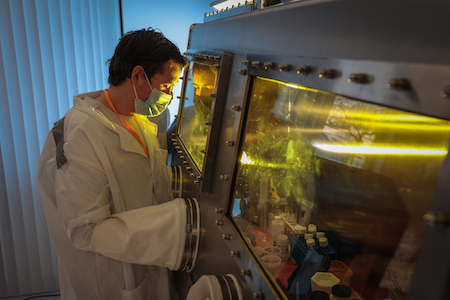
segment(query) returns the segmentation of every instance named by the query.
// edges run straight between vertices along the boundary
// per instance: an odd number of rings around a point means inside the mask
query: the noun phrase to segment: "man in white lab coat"
[[[173,199],[165,155],[158,145],[156,125],[148,121],[147,117],[159,115],[170,102],[172,86],[177,82],[185,61],[178,48],[159,32],[149,29],[128,33],[121,39],[110,62],[108,82],[112,85],[106,90],[74,96],[74,105],[50,132],[41,156],[38,172],[38,181],[50,235],[58,256],[62,300],[125,299],[177,299],[176,294],[171,286],[170,271],[180,268],[184,245],[183,234],[185,218],[181,209],[182,199]]]

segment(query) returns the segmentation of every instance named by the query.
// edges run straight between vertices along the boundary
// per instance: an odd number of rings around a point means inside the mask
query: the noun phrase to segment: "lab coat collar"
[[[105,109],[109,109],[100,102],[94,99],[102,95],[105,91],[102,90],[98,91],[81,94],[74,96],[74,108],[89,115],[105,127],[119,135],[121,148],[125,151],[130,152],[138,153],[144,156],[146,156],[145,152],[139,142],[131,135],[127,129],[112,122],[99,110],[102,106]],[[145,141],[148,148],[150,141],[156,138],[157,130],[157,125],[151,122],[144,116],[135,115],[145,140]],[[144,123],[147,126],[140,126]]]

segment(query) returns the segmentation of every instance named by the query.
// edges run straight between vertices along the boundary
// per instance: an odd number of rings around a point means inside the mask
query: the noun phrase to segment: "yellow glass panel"
[[[270,275],[290,299],[303,299],[314,289],[327,290],[326,284],[336,285],[335,278],[351,289],[354,299],[384,299],[393,294],[403,297],[407,296],[424,228],[423,216],[430,207],[442,163],[447,154],[450,130],[449,121],[418,115],[288,83],[255,77],[252,90],[239,165],[233,204],[233,216],[237,226]]]
[[[201,150],[206,150],[208,134],[209,134],[209,126],[205,123],[210,121],[213,98],[209,95],[214,93],[217,74],[217,68],[209,65],[192,62],[190,66],[187,83],[186,92],[179,134],[182,141],[194,162],[201,172],[203,167],[204,154]]]

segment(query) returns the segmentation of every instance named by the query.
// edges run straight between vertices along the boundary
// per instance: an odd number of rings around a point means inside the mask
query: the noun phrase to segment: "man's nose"
[[[196,96],[209,96],[209,89],[207,88],[202,87],[198,87],[196,90]]]
[[[167,94],[171,94],[172,90],[172,86],[168,87],[167,87],[162,90],[162,92],[166,93]]]
[[[202,94],[203,88],[199,87],[198,86],[195,90],[195,95],[198,96],[202,96]]]

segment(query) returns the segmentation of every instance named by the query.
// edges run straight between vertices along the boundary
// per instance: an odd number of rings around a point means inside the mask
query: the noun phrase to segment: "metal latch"
[[[424,220],[427,224],[428,225],[432,227],[438,225],[449,225],[450,223],[450,214],[439,211],[440,212],[430,212],[426,213],[423,217]]]

